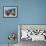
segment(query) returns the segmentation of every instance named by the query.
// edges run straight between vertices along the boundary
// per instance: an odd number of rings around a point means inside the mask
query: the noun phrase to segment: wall
[[[9,33],[12,32],[16,32],[16,36],[18,34],[17,31],[18,33],[17,28],[18,18],[3,18],[3,6],[16,6],[17,8],[18,4],[18,0],[0,0],[0,44],[7,44],[9,42],[8,37]],[[18,42],[17,38],[18,39],[17,37],[15,43],[19,43]]]
[[[20,19],[19,23],[24,24],[46,24],[46,20],[45,22],[46,16],[46,0],[20,0],[19,3],[20,1],[19,6],[19,12],[20,10],[19,15],[20,18],[19,21]]]
[[[46,24],[46,0],[0,0],[0,2],[4,2],[2,3],[4,4],[0,3],[0,44],[3,43],[1,44],[5,43],[4,44],[8,43],[8,41],[7,37],[10,31],[11,32],[12,31],[13,33],[13,31],[17,33],[18,32],[17,28],[17,24]],[[3,18],[3,6],[17,6],[18,8],[18,16],[15,18]],[[16,42],[17,44],[17,41]]]

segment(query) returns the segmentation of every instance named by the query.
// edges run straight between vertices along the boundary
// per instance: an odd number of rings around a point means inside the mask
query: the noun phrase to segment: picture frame
[[[22,42],[20,41],[25,40],[38,41],[46,41],[46,24],[18,24],[18,42]],[[27,32],[26,36],[29,36],[27,38],[23,37],[26,35],[23,35],[22,36],[22,31],[26,31],[28,30],[28,33]],[[33,33],[32,34],[32,32],[33,32]],[[38,37],[38,35],[39,35],[39,36]],[[22,38],[22,39],[21,40],[21,38]],[[24,34],[24,32],[23,33]],[[27,34],[28,34],[28,35],[27,35]]]
[[[16,17],[17,17],[17,7],[15,6],[4,6],[3,9],[3,17],[4,17],[8,18],[6,17],[11,18],[13,17],[13,18]]]

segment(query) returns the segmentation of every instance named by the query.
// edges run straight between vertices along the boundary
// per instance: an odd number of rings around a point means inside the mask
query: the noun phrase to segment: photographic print
[[[16,17],[17,15],[17,7],[13,6],[7,6],[5,7],[4,8],[4,17]]]
[[[22,24],[18,25],[18,30],[19,32],[17,33],[20,33],[20,37],[19,38],[21,42],[21,40],[25,40],[38,41],[46,41],[46,25],[37,25],[25,24]]]

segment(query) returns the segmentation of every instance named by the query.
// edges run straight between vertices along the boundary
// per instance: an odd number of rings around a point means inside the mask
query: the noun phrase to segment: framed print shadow
[[[2,16],[12,18],[13,17],[17,17],[17,7],[15,6],[4,6],[3,9],[3,13],[4,15]]]

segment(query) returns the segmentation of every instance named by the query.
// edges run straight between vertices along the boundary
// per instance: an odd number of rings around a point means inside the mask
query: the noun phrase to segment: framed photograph
[[[18,27],[18,42],[19,42],[23,43],[21,42],[22,40],[24,44],[24,40],[28,40],[35,41],[46,41],[46,24],[19,24]]]
[[[16,17],[17,15],[17,7],[15,6],[5,6],[4,9],[4,17]]]

